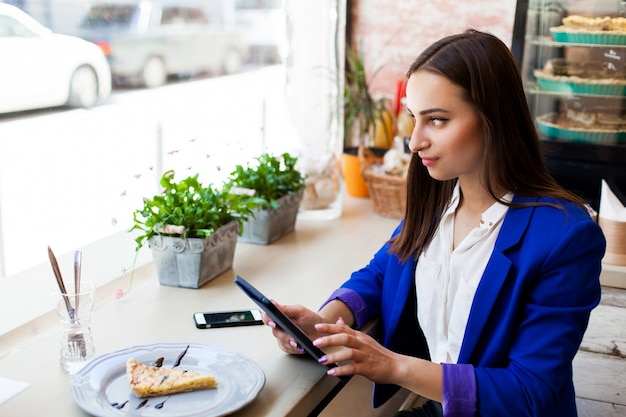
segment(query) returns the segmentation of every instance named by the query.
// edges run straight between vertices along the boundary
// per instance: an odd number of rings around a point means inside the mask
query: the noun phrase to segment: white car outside
[[[17,7],[0,3],[0,93],[0,113],[6,113],[52,107],[68,106],[72,108],[88,108],[110,95],[112,87],[110,67],[101,49],[92,43],[77,37],[54,33]]]

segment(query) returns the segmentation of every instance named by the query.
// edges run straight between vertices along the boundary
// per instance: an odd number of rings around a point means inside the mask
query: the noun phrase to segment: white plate
[[[265,375],[257,363],[238,353],[208,345],[194,344],[155,344],[129,348],[96,358],[74,376],[72,386],[73,398],[84,411],[98,417],[121,416],[194,417],[215,417],[227,415],[240,409],[257,397],[265,382]],[[180,362],[179,369],[197,371],[215,376],[219,388],[167,396],[148,398],[147,402],[131,394],[125,371],[126,360],[132,357],[146,364],[152,363],[160,357],[164,357],[163,367],[172,367],[188,345],[189,349]]]

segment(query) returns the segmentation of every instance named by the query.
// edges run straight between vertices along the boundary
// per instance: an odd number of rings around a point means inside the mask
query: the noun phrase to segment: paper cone
[[[598,222],[604,233],[607,242],[606,253],[603,259],[604,263],[619,265],[626,265],[626,208],[606,182],[602,180],[601,198]]]

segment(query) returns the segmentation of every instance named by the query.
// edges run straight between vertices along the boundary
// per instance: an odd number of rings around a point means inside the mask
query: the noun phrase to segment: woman
[[[543,162],[539,140],[526,103],[519,70],[508,48],[493,35],[472,30],[440,40],[424,51],[407,71],[407,107],[415,122],[409,146],[413,155],[408,176],[407,207],[404,220],[367,266],[353,274],[316,313],[301,306],[280,306],[306,330],[319,348],[342,346],[322,358],[322,363],[346,363],[327,372],[336,376],[360,374],[375,382],[373,405],[380,406],[401,386],[431,400],[423,409],[402,412],[397,415],[492,416],[577,416],[571,362],[580,345],[591,311],[600,301],[599,275],[606,242],[580,199],[557,185]],[[302,354],[300,347],[266,317],[283,351]],[[380,343],[356,329],[372,318],[380,318],[382,326]]]

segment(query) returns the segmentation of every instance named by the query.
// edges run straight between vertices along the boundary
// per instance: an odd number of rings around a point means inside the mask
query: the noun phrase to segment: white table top
[[[284,416],[307,416],[340,380],[325,375],[325,369],[310,358],[289,356],[280,351],[269,329],[264,326],[199,330],[195,328],[192,314],[199,311],[224,310],[255,307],[253,303],[232,283],[236,274],[241,275],[267,295],[285,304],[301,304],[316,309],[334,289],[347,279],[351,271],[367,263],[372,255],[390,235],[399,221],[382,217],[372,213],[371,200],[345,197],[343,216],[339,219],[327,221],[298,220],[294,232],[267,246],[238,243],[233,268],[197,290],[163,286],[159,285],[153,266],[149,265],[136,272],[134,288],[121,300],[114,299],[112,290],[121,284],[114,282],[98,290],[98,300],[91,325],[97,356],[134,346],[158,343],[198,343],[212,345],[242,353],[258,363],[266,375],[266,382],[258,397],[247,406],[233,415],[237,417]],[[29,383],[29,387],[0,406],[0,415],[15,417],[27,416],[68,417],[86,415],[73,400],[71,392],[71,377],[61,373],[58,363],[59,349],[59,327],[54,315],[48,315],[0,338],[0,376]]]

